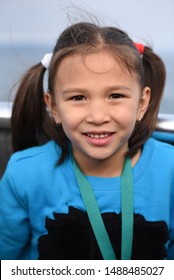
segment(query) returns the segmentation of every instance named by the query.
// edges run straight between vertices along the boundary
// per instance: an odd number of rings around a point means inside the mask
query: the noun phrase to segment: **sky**
[[[28,1],[22,0],[0,0],[0,44],[7,43],[7,44],[30,43],[35,42],[39,44],[46,43],[54,43],[59,34],[68,24],[68,12],[71,21],[82,15],[82,19],[87,14],[93,13],[99,20],[105,24],[116,25],[120,27],[129,33],[133,39],[150,43],[155,49],[159,50],[163,49],[171,51],[174,50],[174,38],[173,34],[174,18],[174,0],[152,0],[150,1],[144,0],[82,0],[66,1],[68,0],[32,0]]]

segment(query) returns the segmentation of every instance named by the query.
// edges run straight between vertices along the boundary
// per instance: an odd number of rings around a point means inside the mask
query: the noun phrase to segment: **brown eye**
[[[118,99],[123,97],[123,95],[119,93],[115,93],[111,94],[110,98],[111,96],[111,99]]]
[[[85,99],[85,97],[81,95],[76,95],[78,96],[73,96],[71,99],[74,101],[81,101]]]

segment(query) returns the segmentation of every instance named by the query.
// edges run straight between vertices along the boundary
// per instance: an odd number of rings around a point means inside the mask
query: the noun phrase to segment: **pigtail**
[[[11,122],[12,134],[12,140],[13,152],[25,149],[30,147],[37,146],[43,144],[51,139],[55,141],[62,149],[62,153],[57,164],[61,164],[64,160],[67,154],[68,149],[67,142],[68,140],[63,130],[62,126],[57,127],[54,120],[48,113],[44,99],[43,81],[43,77],[46,70],[40,62],[29,69],[22,79],[17,92],[13,105]]]
[[[43,90],[43,77],[45,69],[40,62],[29,69],[23,77],[19,86],[14,102],[12,112],[11,124],[12,132],[12,143],[14,151],[22,150],[26,148],[38,145],[42,136],[46,135],[43,130],[43,117],[46,113]]]
[[[145,49],[143,57],[143,61],[145,86],[149,86],[151,89],[151,97],[149,107],[146,114],[146,118],[152,118],[152,112],[156,112],[153,117],[153,127],[155,127],[159,110],[160,104],[164,91],[165,84],[166,78],[166,71],[165,66],[161,58],[156,54],[153,51],[150,47],[145,47]]]
[[[142,56],[144,72],[144,87],[148,86],[151,90],[151,96],[149,105],[147,110],[143,118],[135,127],[135,129],[129,141],[129,146],[130,150],[129,155],[131,156],[135,154],[138,149],[142,147],[142,146],[151,135],[155,129],[157,121],[160,104],[163,94],[165,85],[166,77],[166,71],[165,66],[161,58],[156,54],[153,51],[150,47],[145,47],[144,50],[143,56]]]

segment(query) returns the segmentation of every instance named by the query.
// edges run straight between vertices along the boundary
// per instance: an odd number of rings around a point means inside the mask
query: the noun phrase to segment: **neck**
[[[115,161],[115,165],[113,165],[112,161],[108,159],[107,160],[103,160],[101,161],[97,160],[92,162],[84,162],[84,164],[79,166],[85,175],[103,177],[111,177],[120,176],[123,167],[124,161],[124,159],[119,159],[116,163]],[[110,163],[111,161],[111,165]]]
[[[74,154],[74,157],[81,170],[84,174],[88,176],[107,177],[116,177],[121,176],[125,159],[125,153],[122,153],[122,154],[115,156],[102,160],[93,159],[86,157],[80,158],[79,160],[78,155]],[[135,165],[139,158],[141,154],[141,150],[140,150],[132,157],[131,161],[132,163],[132,167]]]

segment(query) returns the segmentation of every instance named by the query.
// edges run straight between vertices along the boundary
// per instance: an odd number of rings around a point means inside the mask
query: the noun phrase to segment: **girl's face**
[[[124,155],[128,148],[128,140],[132,133],[137,120],[141,120],[147,108],[150,96],[150,88],[145,88],[142,93],[135,74],[130,74],[127,69],[123,68],[107,51],[102,51],[94,54],[88,54],[85,58],[80,55],[74,55],[66,58],[61,62],[56,75],[54,105],[51,109],[54,118],[57,123],[61,122],[65,133],[72,143],[73,151],[75,157],[80,166],[85,162],[89,165],[95,162],[111,160],[113,164],[125,156]],[[50,95],[46,93],[46,102],[49,107],[53,104]]]

